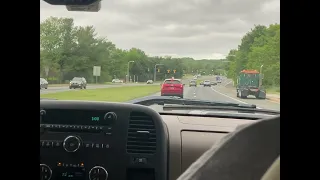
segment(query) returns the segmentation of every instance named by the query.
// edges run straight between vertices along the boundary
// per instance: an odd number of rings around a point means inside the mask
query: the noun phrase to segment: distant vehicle
[[[147,84],[153,84],[153,80],[149,80],[148,79]]]
[[[217,85],[217,82],[211,82],[211,85]]]
[[[258,71],[254,70],[244,70],[240,72],[240,73],[237,80],[237,88],[236,86],[237,93],[237,97],[243,98],[247,98],[247,96],[252,95],[256,97],[258,99],[266,99],[266,91],[262,86],[262,77],[261,75]]]
[[[112,83],[123,83],[123,81],[119,79],[114,79],[113,78]]]
[[[211,82],[209,80],[205,80],[203,83],[203,86],[205,87],[209,86],[207,87],[211,87]]]
[[[203,85],[204,81],[202,81],[201,80],[200,85]]]
[[[197,82],[195,80],[191,80],[189,83],[189,87],[193,86],[196,87],[197,87]]]
[[[44,88],[45,89],[49,88],[48,87],[48,83],[44,78],[40,78],[40,89]]]
[[[75,77],[70,81],[69,88],[70,89],[74,89],[78,88],[82,89],[86,89],[87,83],[86,79],[83,77]]]
[[[162,82],[161,91],[161,96],[177,96],[183,98],[184,85],[182,83],[180,79],[175,79],[171,78],[173,79],[165,79],[163,83]]]
[[[222,78],[220,76],[216,76],[216,82],[221,83],[222,82]]]

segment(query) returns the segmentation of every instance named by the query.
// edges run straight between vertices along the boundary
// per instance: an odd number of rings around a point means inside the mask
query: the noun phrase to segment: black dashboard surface
[[[76,101],[64,101],[40,100],[40,179],[45,180],[132,180],[140,179],[149,180],[163,180],[167,179],[167,166],[168,132],[166,126],[157,112],[147,107],[139,105],[120,103],[92,102]]]

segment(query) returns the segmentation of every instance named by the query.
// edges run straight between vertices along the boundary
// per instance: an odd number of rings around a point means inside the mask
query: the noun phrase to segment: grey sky
[[[148,54],[155,55],[188,56],[196,59],[207,58],[221,58],[228,53],[230,49],[237,48],[243,35],[247,32],[256,24],[268,25],[272,23],[280,23],[280,0],[102,0],[102,6],[100,11],[95,13],[83,12],[68,12],[64,6],[52,6],[40,0],[40,21],[52,16],[59,17],[72,17],[77,25],[93,25],[96,29],[99,35],[106,37],[120,48],[127,49],[134,47],[140,48]]]

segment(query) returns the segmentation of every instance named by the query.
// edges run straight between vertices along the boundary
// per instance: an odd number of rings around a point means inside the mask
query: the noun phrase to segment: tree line
[[[243,37],[240,44],[237,49],[231,49],[226,59],[230,62],[227,68],[228,74],[227,72],[228,77],[232,79],[236,82],[236,79],[240,71],[244,69],[254,69],[260,71],[262,70],[263,78],[263,85],[267,87],[280,87],[280,24],[272,24],[268,26],[257,25],[246,34]]]
[[[93,72],[93,66],[101,66],[101,74],[97,81],[101,82],[110,82],[113,78],[126,79],[128,67],[130,72],[131,79],[135,78],[137,81],[144,82],[154,77],[154,70],[156,64],[156,74],[157,80],[161,80],[172,77],[181,78],[186,74],[200,74],[205,75],[222,74],[226,74],[227,65],[224,60],[195,60],[189,57],[179,58],[175,58],[168,56],[163,57],[155,56],[148,56],[143,50],[136,48],[132,48],[128,50],[117,48],[115,44],[110,41],[105,37],[100,37],[93,26],[75,26],[72,18],[64,18],[50,17],[40,23],[40,76],[49,80],[49,83],[64,83],[76,76],[85,77],[89,83],[94,81]]]

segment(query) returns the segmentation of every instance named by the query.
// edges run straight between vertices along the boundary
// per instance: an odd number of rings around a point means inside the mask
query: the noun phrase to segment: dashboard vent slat
[[[152,118],[144,113],[140,112],[132,112],[130,115],[128,131],[127,144],[127,153],[133,154],[137,153],[142,154],[154,154],[156,151],[156,130],[154,122]]]

